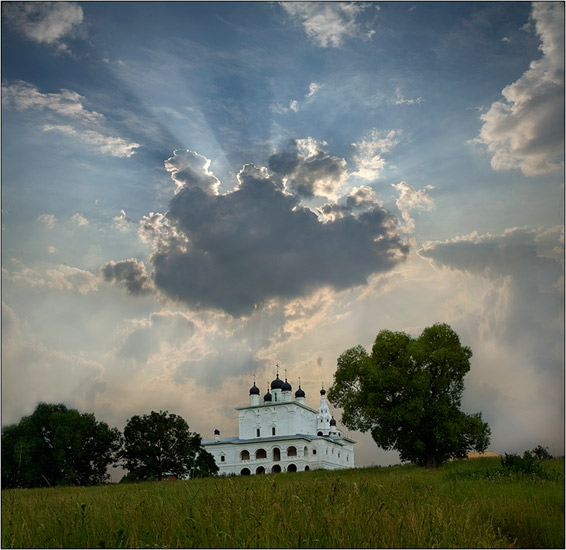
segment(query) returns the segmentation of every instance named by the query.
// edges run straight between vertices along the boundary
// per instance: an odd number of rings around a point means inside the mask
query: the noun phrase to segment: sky
[[[281,3],[199,2],[2,2],[2,425],[12,424],[32,412],[38,402],[62,402],[122,430],[128,418],[163,409],[183,417],[206,440],[217,427],[225,437],[237,435],[237,407],[246,405],[254,377],[263,394],[279,367],[296,391],[300,379],[307,405],[318,409],[321,387],[331,386],[339,355],[358,344],[370,349],[379,330],[403,331],[415,336],[434,323],[448,323],[473,352],[461,405],[466,413],[481,411],[492,432],[490,451],[518,453],[541,444],[557,455],[564,452],[564,3],[485,2]],[[357,466],[397,464],[398,453],[377,448],[370,435],[343,429],[356,443]]]

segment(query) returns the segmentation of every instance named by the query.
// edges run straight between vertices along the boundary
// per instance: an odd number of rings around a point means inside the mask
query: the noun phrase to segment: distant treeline
[[[162,411],[140,416],[134,416],[127,421],[123,434],[116,428],[111,428],[104,422],[97,421],[93,413],[81,413],[62,404],[52,404],[40,403],[32,414],[21,419],[19,423],[2,428],[2,488],[27,488],[68,485],[90,486],[110,482],[108,471],[109,466],[119,466],[128,470],[126,481],[160,480],[171,474],[179,479],[210,476],[218,471],[213,457],[202,447],[200,434],[190,432],[187,422],[179,416]]]

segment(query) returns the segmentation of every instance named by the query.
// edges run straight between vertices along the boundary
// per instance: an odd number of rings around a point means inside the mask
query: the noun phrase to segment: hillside
[[[111,485],[89,488],[64,488],[2,491],[2,547],[123,548],[127,547],[174,548],[290,548],[471,547],[529,547],[564,548],[564,459],[545,462],[543,476],[502,475],[498,458],[452,462],[433,472],[410,466],[309,472],[124,485]]]

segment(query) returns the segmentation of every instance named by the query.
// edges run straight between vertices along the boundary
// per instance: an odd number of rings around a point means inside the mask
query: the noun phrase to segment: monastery
[[[354,441],[342,435],[329,409],[324,388],[320,392],[320,403],[318,411],[305,404],[305,392],[299,386],[293,397],[291,384],[280,379],[278,373],[260,402],[260,391],[254,382],[249,391],[249,406],[236,407],[239,419],[239,433],[237,437],[220,438],[220,430],[214,430],[214,440],[203,440],[202,445],[214,456],[220,474],[237,474],[242,475],[305,471],[319,469],[354,468]]]

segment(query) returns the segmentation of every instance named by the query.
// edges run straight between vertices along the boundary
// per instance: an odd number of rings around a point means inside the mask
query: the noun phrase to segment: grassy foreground
[[[51,548],[255,548],[330,548],[437,547],[498,548],[521,547],[564,548],[564,460],[560,459],[544,463],[550,478],[498,475],[499,459],[479,459],[450,463],[433,472],[410,466],[345,470],[337,472],[321,471],[171,482],[112,485],[88,488],[63,488],[2,491],[2,547]]]

